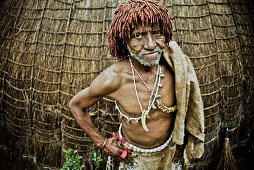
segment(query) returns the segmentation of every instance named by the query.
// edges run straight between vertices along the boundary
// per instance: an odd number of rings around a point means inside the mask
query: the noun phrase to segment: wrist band
[[[101,148],[102,150],[104,148],[107,142],[107,138],[105,138],[104,142]]]

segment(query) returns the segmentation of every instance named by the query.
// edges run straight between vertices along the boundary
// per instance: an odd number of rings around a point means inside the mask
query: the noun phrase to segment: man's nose
[[[145,41],[144,48],[150,50],[154,50],[156,46],[156,44],[153,39],[151,34],[147,34],[146,43]]]

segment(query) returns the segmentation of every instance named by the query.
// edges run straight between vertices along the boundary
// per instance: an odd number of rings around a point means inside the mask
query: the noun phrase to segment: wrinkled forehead
[[[157,24],[145,24],[143,25],[139,23],[140,24],[136,24],[134,28],[132,29],[132,33],[141,32],[147,32],[157,29],[155,30],[159,29],[160,29],[160,28],[159,24],[155,23]]]

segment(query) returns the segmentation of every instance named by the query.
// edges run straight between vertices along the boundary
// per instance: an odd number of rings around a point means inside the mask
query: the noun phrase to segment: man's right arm
[[[87,109],[93,105],[95,103],[101,98],[110,94],[116,91],[120,85],[121,81],[121,79],[114,70],[114,67],[110,67],[104,71],[94,79],[94,80],[89,87],[77,93],[70,101],[68,106],[74,117],[81,128],[89,135],[96,145],[97,147],[102,148],[109,154],[113,156],[119,156],[123,151],[123,149],[119,148],[116,143],[116,140],[113,138],[106,139],[99,131],[94,125],[91,119]],[[105,146],[105,142],[107,142],[106,144]]]
[[[96,145],[96,146],[101,148],[104,142],[105,138],[99,133],[97,128],[94,125],[92,121],[88,112],[88,108],[94,104],[100,98],[94,98],[89,96],[89,87],[79,92],[73,97],[69,103],[69,109],[73,115],[77,122],[80,127],[89,135]]]

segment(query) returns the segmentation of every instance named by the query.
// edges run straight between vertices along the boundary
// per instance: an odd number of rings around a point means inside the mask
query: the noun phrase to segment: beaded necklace
[[[135,74],[134,70],[135,70],[142,82],[145,84],[146,88],[150,90],[146,84],[143,79],[137,71],[133,64],[132,63],[131,58],[129,58],[130,63],[133,77],[133,82],[136,95],[138,103],[139,103],[140,109],[142,114],[141,118],[141,122],[143,127],[145,131],[149,131],[146,125],[146,118],[150,118],[149,115],[149,113],[152,108],[156,108],[154,104],[156,98],[161,97],[158,93],[159,87],[162,87],[158,84],[160,84],[160,79],[159,72],[161,72],[161,68],[159,64],[157,65],[157,69],[156,76],[153,88],[153,90],[149,92],[151,93],[150,96],[149,101],[147,109],[143,109],[142,105],[139,98],[137,89],[136,84],[135,78]],[[156,84],[158,81],[157,87],[158,88],[156,88]],[[154,95],[155,87],[156,89],[156,91]],[[152,99],[153,95],[154,97],[152,101]]]
[[[131,62],[131,65],[134,70],[137,74],[142,82],[145,86],[147,90],[151,93],[151,90],[150,89],[145,82],[142,77],[133,65]],[[161,67],[160,66],[159,79],[157,86],[160,87],[162,87],[162,83],[161,85],[160,80],[161,77],[165,77],[165,73],[164,75],[161,71]],[[156,109],[156,106],[153,104],[151,105],[153,109]],[[158,90],[156,93],[157,97],[162,97],[158,94]],[[158,103],[159,102],[156,98],[156,102]]]
[[[172,105],[174,106],[169,107],[163,104],[163,103],[156,99],[157,107],[154,105],[154,104],[151,105],[153,109],[158,109],[156,108],[158,107],[161,111],[167,114],[174,112],[176,109],[177,111],[177,105]],[[151,91],[141,76],[132,64],[133,68],[139,77],[140,79],[143,83],[149,92],[151,93]],[[161,85],[160,81],[161,76],[162,78],[165,77],[165,73],[164,75],[161,71],[161,67],[160,66],[159,80],[157,85],[158,87],[162,87],[162,83]],[[158,96],[154,98],[161,97],[158,93],[158,90],[155,95],[156,95]]]
[[[149,115],[150,110],[153,109],[157,109],[157,107],[164,111],[164,110],[169,111],[167,106],[164,106],[160,101],[155,98],[158,98],[162,96],[158,94],[158,91],[161,86],[162,87],[161,83],[161,78],[165,77],[165,76],[161,71],[161,67],[158,63],[157,68],[156,78],[155,80],[153,90],[151,91],[141,76],[136,69],[132,63],[130,57],[129,59],[133,76],[134,87],[136,95],[141,111],[142,115],[139,117],[129,117],[123,114],[120,109],[118,105],[117,106],[117,102],[115,99],[115,108],[120,114],[120,119],[124,118],[123,117],[127,119],[127,123],[128,123],[132,120],[136,121],[137,124],[141,119],[141,123],[143,127],[146,131],[149,131],[146,125],[146,118],[150,118]],[[141,104],[139,98],[136,86],[135,77],[135,75],[134,71],[135,71],[142,82],[145,86],[147,90],[151,93],[147,110],[143,109]],[[151,103],[151,101],[154,91],[155,91],[154,97],[152,101]],[[157,106],[156,107],[154,103],[155,101],[157,102]],[[170,111],[171,113],[172,109],[170,106]],[[156,86],[157,84],[157,89]],[[173,110],[175,110],[174,108]],[[155,89],[156,88],[156,91]]]

